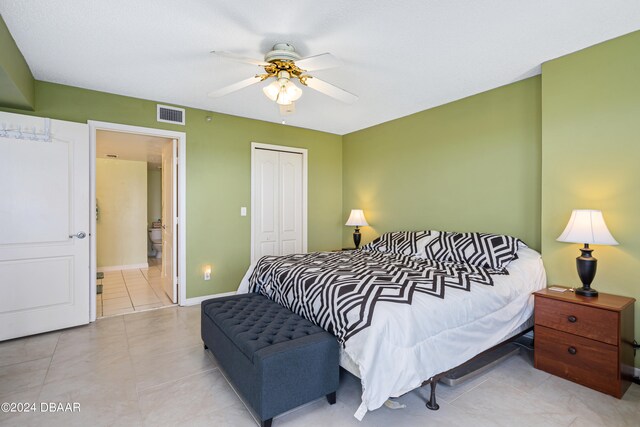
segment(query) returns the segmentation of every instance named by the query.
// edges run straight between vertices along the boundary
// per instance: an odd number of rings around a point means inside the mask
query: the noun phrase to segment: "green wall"
[[[343,202],[342,223],[346,222],[351,208],[362,208],[371,227],[362,228],[364,244],[385,231],[428,229],[459,231],[480,231],[515,235],[535,249],[540,249],[540,90],[540,77],[538,76],[347,135],[343,139]],[[343,246],[352,248],[352,227],[343,227]]]
[[[99,214],[96,226],[97,260],[97,268],[108,267],[147,264],[147,163],[142,161],[135,161],[97,158],[96,163],[96,197]]]
[[[186,176],[187,197],[187,296],[191,297],[232,291],[236,289],[250,262],[250,216],[240,217],[240,206],[250,207],[250,145],[252,141],[304,148],[308,149],[308,247],[310,251],[335,249],[341,246],[342,221],[342,137],[337,135],[188,108],[186,110],[186,126],[156,122],[156,102],[38,81],[35,85],[36,102],[35,112],[8,109],[4,110],[22,114],[29,114],[83,123],[93,120],[187,132]],[[211,281],[203,281],[202,269],[205,264],[213,265]],[[207,115],[213,117],[209,123],[206,119]]]
[[[633,297],[640,301],[640,32],[635,32],[543,64],[542,117],[542,250],[549,283],[579,286],[574,258],[578,256],[580,245],[555,242],[566,225],[573,208],[601,209],[609,229],[620,245],[616,246],[594,246],[594,256],[599,259],[598,270],[593,286],[600,291]],[[640,332],[640,308],[636,301],[635,320],[636,337]]]
[[[0,106],[5,107],[12,107],[33,110],[35,98],[34,83],[34,78],[22,54],[18,48],[2,17],[0,15]]]

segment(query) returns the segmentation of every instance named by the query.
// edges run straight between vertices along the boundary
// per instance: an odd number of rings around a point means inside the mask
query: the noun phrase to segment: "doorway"
[[[92,289],[91,320],[100,317],[158,308],[184,302],[184,248],[184,205],[185,201],[184,180],[184,158],[186,140],[185,133],[98,122],[89,122],[91,142],[91,185],[93,209],[92,226],[93,231],[91,264]]]

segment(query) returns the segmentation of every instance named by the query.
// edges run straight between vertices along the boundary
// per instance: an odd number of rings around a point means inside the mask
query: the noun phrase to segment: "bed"
[[[546,278],[540,255],[517,239],[507,236],[478,233],[460,233],[423,231],[387,233],[358,251],[322,252],[262,258],[248,270],[237,292],[259,292],[324,328],[336,336],[341,346],[341,366],[362,380],[362,403],[355,417],[362,419],[367,410],[378,409],[388,398],[399,396],[418,387],[525,329],[531,321],[534,306],[531,293],[546,286]]]

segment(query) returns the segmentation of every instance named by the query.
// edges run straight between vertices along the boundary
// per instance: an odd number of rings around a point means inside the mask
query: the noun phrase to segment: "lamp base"
[[[583,248],[580,249],[582,255],[576,258],[577,271],[583,285],[583,287],[574,289],[575,294],[587,297],[595,297],[599,294],[596,290],[591,288],[590,286],[595,276],[597,268],[597,259],[592,256],[593,249],[589,248],[589,244],[585,244]]]
[[[580,288],[573,289],[575,294],[587,297],[594,297],[598,296],[598,291],[592,288],[588,287],[584,287]]]
[[[353,234],[353,238],[356,251],[358,249],[361,241],[361,235],[358,227],[357,225]]]

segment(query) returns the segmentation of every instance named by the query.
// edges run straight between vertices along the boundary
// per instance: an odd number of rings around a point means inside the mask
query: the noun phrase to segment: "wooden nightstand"
[[[634,331],[634,299],[625,297],[602,293],[596,298],[583,297],[570,292],[556,292],[545,289],[534,293],[535,305],[534,359],[536,368],[616,397],[621,398],[630,385],[633,375],[634,355],[633,351]]]

